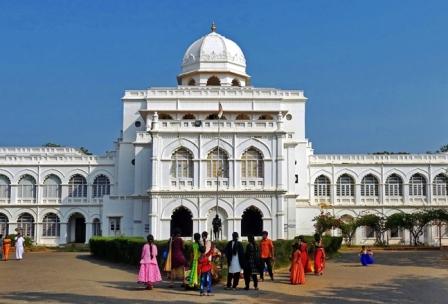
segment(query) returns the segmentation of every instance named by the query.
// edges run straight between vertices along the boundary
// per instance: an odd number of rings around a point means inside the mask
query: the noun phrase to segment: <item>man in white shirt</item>
[[[24,248],[24,244],[25,240],[19,232],[16,237],[15,243],[16,253],[16,259],[18,260],[22,260],[23,258]]]

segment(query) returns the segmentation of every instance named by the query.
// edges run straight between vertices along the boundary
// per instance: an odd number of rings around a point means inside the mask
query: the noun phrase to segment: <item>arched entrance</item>
[[[191,237],[193,234],[193,225],[192,214],[190,210],[185,207],[182,206],[175,209],[171,217],[170,231],[170,235],[174,234],[175,229],[179,229],[182,237]]]
[[[86,239],[86,227],[85,218],[82,214],[78,213],[75,213],[70,216],[68,223],[67,232],[68,230],[67,237],[67,242],[70,243],[85,243]]]
[[[241,227],[241,235],[244,236],[252,235],[256,236],[260,236],[262,235],[263,227],[263,218],[262,220],[263,215],[259,209],[253,206],[251,206],[245,210],[242,216]]]
[[[227,239],[227,228],[228,226],[227,215],[226,211],[222,208],[218,206],[218,215],[221,220],[221,234],[219,235],[219,239],[223,240]],[[214,219],[216,215],[216,207],[214,207],[209,210],[207,217],[207,232],[209,233],[210,239],[213,234],[213,226],[212,224]]]

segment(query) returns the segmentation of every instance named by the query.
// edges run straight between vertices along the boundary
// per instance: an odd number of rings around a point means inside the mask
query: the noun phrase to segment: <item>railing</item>
[[[193,129],[199,131],[210,129],[217,129],[219,123],[221,130],[231,129],[236,130],[254,129],[263,130],[269,130],[271,131],[276,128],[277,124],[273,120],[261,121],[228,121],[206,120],[200,121],[190,120],[159,120],[159,129],[176,129],[180,130],[189,129]]]
[[[393,163],[396,162],[432,163],[439,162],[448,163],[448,153],[439,153],[437,154],[402,154],[382,155],[368,154],[362,155],[352,154],[318,155],[320,154],[308,156],[311,164],[311,165],[315,164],[334,163],[341,163],[378,162],[378,163],[389,162]]]

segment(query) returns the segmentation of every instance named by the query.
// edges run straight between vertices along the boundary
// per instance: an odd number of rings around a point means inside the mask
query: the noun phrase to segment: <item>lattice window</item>
[[[11,189],[10,181],[6,176],[2,175],[0,175],[0,198],[7,199],[11,198],[10,197]]]
[[[229,164],[227,154],[223,149],[220,149],[216,148],[210,152],[207,157],[207,176],[210,177],[221,177],[228,178],[229,174]]]
[[[57,176],[52,174],[52,175],[47,176],[44,182],[43,189],[43,197],[46,198],[60,198],[61,196],[61,180]]]
[[[34,199],[36,196],[36,184],[35,180],[32,176],[28,175],[25,175],[21,177],[21,178],[18,185],[18,197],[21,198],[30,198]]]
[[[27,213],[23,213],[18,219],[17,223],[17,227],[23,235],[32,238],[34,238],[34,220],[33,216]]]
[[[60,222],[59,218],[56,214],[52,213],[48,213],[43,219],[43,227],[42,236],[47,237],[56,237],[60,236]]]
[[[409,182],[409,195],[412,196],[426,196],[426,179],[420,174],[414,174],[411,178]]]
[[[314,188],[314,195],[317,197],[329,197],[331,194],[331,187],[329,178],[323,175],[321,175],[315,179]]]
[[[261,153],[256,150],[251,148],[244,152],[241,159],[241,173],[243,178],[264,178],[264,166],[263,159]]]
[[[108,177],[104,175],[100,175],[96,177],[92,186],[93,190],[93,197],[98,198],[98,197],[102,197],[105,195],[109,195],[110,193],[110,181]]]
[[[447,196],[448,194],[448,178],[447,176],[443,174],[439,174],[434,178],[433,189],[433,194],[437,196]]]
[[[385,195],[388,196],[402,196],[403,194],[403,182],[401,178],[397,175],[396,174],[392,174],[387,178],[385,186]]]
[[[362,180],[361,185],[361,195],[364,196],[378,196],[379,194],[379,184],[377,178],[371,174],[365,176]]]
[[[70,179],[69,184],[69,197],[74,198],[80,198],[87,197],[87,184],[86,179],[82,176],[78,174],[79,175],[75,175]]]
[[[355,187],[354,181],[352,177],[346,174],[343,174],[338,178],[337,183],[337,196],[354,196],[354,185]]]

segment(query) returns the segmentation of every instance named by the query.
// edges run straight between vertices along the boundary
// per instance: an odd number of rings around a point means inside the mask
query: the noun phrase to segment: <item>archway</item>
[[[256,236],[260,236],[262,235],[263,227],[263,218],[262,220],[263,215],[259,209],[253,206],[249,206],[244,212],[242,216],[241,227],[241,235],[244,236],[252,235]]]
[[[193,234],[193,225],[192,214],[190,210],[183,206],[180,206],[174,210],[172,216],[171,215],[170,231],[170,235],[173,235],[174,231],[178,229],[180,232],[182,237],[191,237]]]
[[[72,214],[69,219],[68,223],[67,232],[68,230],[67,237],[68,238],[67,242],[76,243],[85,243],[86,239],[86,228],[85,217],[81,214],[77,212],[77,213]]]
[[[208,212],[207,217],[207,232],[209,233],[209,237],[213,235],[213,220],[217,213],[221,220],[221,224],[222,224],[221,229],[221,233],[218,238],[224,240],[228,238],[227,232],[228,222],[227,213],[223,208],[219,207],[218,208],[218,212],[216,212],[216,207],[212,207]]]

